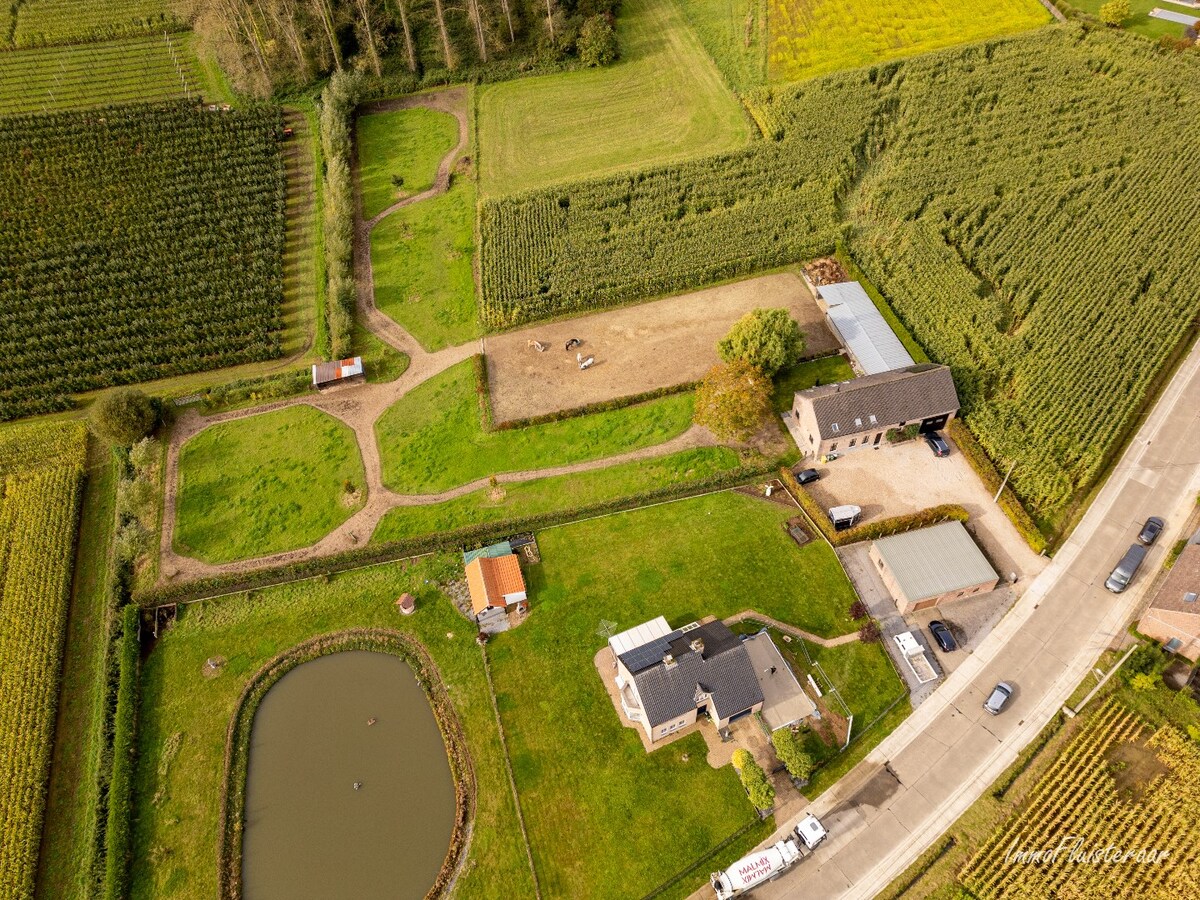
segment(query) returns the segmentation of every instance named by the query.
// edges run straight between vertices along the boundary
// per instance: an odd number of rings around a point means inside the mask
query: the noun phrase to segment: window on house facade
[[[856,441],[855,439],[851,439],[849,445],[850,448],[852,448],[856,445]]]
[[[830,445],[830,452],[833,452],[837,450],[838,445],[836,442]]]

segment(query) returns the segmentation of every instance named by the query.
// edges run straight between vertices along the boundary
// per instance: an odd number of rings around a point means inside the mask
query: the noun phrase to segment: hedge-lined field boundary
[[[825,512],[811,495],[798,482],[789,468],[780,469],[780,477],[788,492],[792,496],[824,538],[834,547],[842,546],[866,540],[872,540],[906,532],[952,520],[966,523],[970,518],[966,509],[957,504],[943,504],[913,513],[893,517],[875,522],[865,523],[844,531],[839,532],[834,529]]]
[[[988,491],[993,494],[1000,490],[998,505],[1013,524],[1021,536],[1035,553],[1043,553],[1047,547],[1046,538],[1008,484],[1004,482],[989,458],[967,426],[959,418],[951,420],[946,430]]]
[[[132,794],[136,758],[137,714],[140,690],[140,670],[139,609],[128,604],[120,611],[121,635],[117,643],[119,673],[111,745],[112,765],[107,797],[107,824],[104,832],[105,864],[103,897],[107,900],[122,900],[129,894],[129,872],[132,853]]]
[[[481,545],[518,532],[540,529],[606,513],[627,511],[654,503],[697,495],[738,486],[775,471],[777,461],[748,465],[682,484],[673,485],[563,511],[556,511],[467,526],[453,530],[372,545],[321,558],[306,560],[270,569],[216,576],[152,589],[135,596],[135,601],[142,607],[191,602],[374,565],[401,560],[431,553]]]
[[[444,741],[455,785],[456,815],[450,844],[440,872],[425,898],[439,897],[449,885],[468,842],[469,827],[474,815],[476,782],[463,728],[436,665],[420,642],[396,630],[363,628],[343,631],[315,637],[277,655],[248,680],[227,731],[218,843],[218,895],[221,900],[240,900],[246,782],[252,725],[259,703],[274,684],[299,665],[335,653],[358,650],[386,653],[402,659],[412,668],[429,701]]]

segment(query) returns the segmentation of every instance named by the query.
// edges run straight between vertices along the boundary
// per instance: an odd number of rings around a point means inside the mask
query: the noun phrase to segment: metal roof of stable
[[[826,313],[849,351],[865,374],[870,375],[910,366],[916,363],[859,282],[844,282],[818,287],[818,292],[827,305]]]
[[[332,383],[365,374],[361,356],[341,360],[316,364],[312,365],[312,385],[318,386]]]
[[[949,521],[934,526],[875,540],[874,546],[910,603],[997,579],[998,575],[960,521]]]

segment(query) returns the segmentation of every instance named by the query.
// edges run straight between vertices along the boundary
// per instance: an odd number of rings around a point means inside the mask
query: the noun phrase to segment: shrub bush
[[[584,67],[598,67],[610,65],[617,60],[619,50],[616,32],[610,18],[604,15],[594,15],[584,22],[579,32],[576,42],[576,49],[580,61]]]
[[[798,324],[786,309],[780,308],[764,309],[760,308],[745,314],[733,326],[725,338],[718,342],[718,349],[721,359],[728,363],[739,361],[748,362],[772,378],[780,370],[796,364],[802,356],[805,348],[805,339]]]
[[[774,788],[761,768],[748,751],[740,748],[733,754],[732,762],[753,805],[760,810],[770,810],[774,807],[775,793]]]
[[[770,380],[763,372],[744,360],[736,361],[713,367],[697,388],[694,418],[696,424],[706,427],[722,440],[744,441],[754,434],[773,413],[771,401],[772,387]]]
[[[128,447],[152,434],[159,421],[159,404],[139,390],[131,388],[122,388],[106,393],[97,401],[91,413],[89,423],[94,434],[102,440],[116,446]]]
[[[782,728],[774,731],[771,736],[773,746],[779,759],[792,777],[801,781],[807,781],[810,777],[815,768],[815,761],[812,756],[802,749],[802,744],[797,734],[789,728]]]

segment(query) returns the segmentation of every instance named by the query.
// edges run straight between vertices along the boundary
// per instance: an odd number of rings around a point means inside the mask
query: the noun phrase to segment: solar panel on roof
[[[655,639],[620,656],[620,660],[631,674],[635,674],[661,661],[664,655],[669,649],[671,641],[680,636],[684,632],[678,629],[668,635]]]

